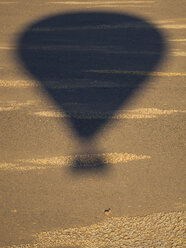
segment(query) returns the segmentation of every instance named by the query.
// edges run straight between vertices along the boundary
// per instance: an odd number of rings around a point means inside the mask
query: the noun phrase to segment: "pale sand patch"
[[[112,47],[102,46],[81,46],[57,45],[53,45],[55,46],[50,45],[51,46],[26,46],[22,49],[25,50],[32,50],[53,51],[68,51],[66,50],[73,51],[97,51],[101,53],[108,54],[116,54],[137,55],[145,55],[149,56],[158,55],[159,53],[160,52],[150,51],[144,51],[146,50],[141,51],[137,51],[133,50],[133,51],[124,50],[120,47],[113,49]],[[170,74],[169,76],[185,76],[185,74],[183,73],[177,73],[169,72],[171,73],[160,72],[156,72],[152,74],[152,72],[145,72],[135,71],[137,72],[133,72],[133,74],[138,74],[142,75],[142,73],[149,74],[147,75],[151,74],[154,76],[168,76],[168,74]],[[171,51],[167,54],[170,56],[186,56],[186,52],[184,51],[177,51],[169,50]],[[0,50],[15,50],[16,48],[17,47],[9,46],[0,46]],[[131,71],[123,71],[122,74],[132,74]],[[179,40],[169,40],[171,41],[175,41],[186,42],[184,41],[186,40],[183,39]],[[101,71],[90,70],[87,72],[99,72]],[[7,84],[2,82],[0,83],[4,86]],[[122,73],[119,71],[118,71],[118,72]],[[117,72],[116,70],[115,73]]]
[[[12,169],[16,168],[17,164],[11,163],[1,163],[0,166],[0,171],[1,169],[4,170],[5,169],[6,171],[8,167],[8,169]]]
[[[185,29],[186,28],[186,24],[163,24],[158,26],[158,27],[165,29]]]
[[[43,80],[42,83],[36,80],[6,80],[0,80],[0,87],[9,88],[17,88],[38,87],[45,87],[49,89],[66,89],[87,88],[131,88],[135,87],[128,83],[117,83],[113,81],[99,81],[95,80],[93,81],[89,80],[77,79],[73,79],[69,80]],[[129,75],[156,76],[154,75],[150,75],[150,73],[149,72],[127,71],[122,71],[123,74]],[[158,85],[154,83],[149,84],[145,87],[152,88],[157,88],[161,87],[165,88],[164,84]],[[166,73],[163,75],[161,71],[159,75],[160,76],[170,77],[171,75],[170,73]],[[185,75],[181,73],[174,73],[174,75],[172,76],[182,77]],[[105,72],[112,73],[112,72],[116,74],[120,73],[120,71],[107,71]],[[179,85],[175,84],[171,84],[171,88],[179,87]],[[178,52],[180,51],[174,50],[174,52]],[[102,73],[106,71],[100,72],[102,71],[100,71],[97,72]]]
[[[90,112],[66,112],[68,113],[57,111],[42,111],[36,112],[33,114],[44,117],[62,118],[66,118],[85,119],[108,119],[106,118],[113,119],[141,119],[156,118],[162,115],[169,115],[175,113],[185,113],[186,111],[184,110],[162,110],[155,108],[143,108],[139,109],[122,111],[118,111],[115,115],[114,113],[110,111],[102,112],[88,111]]]
[[[75,5],[105,5],[112,4],[116,5],[119,4],[142,4],[153,3],[156,1],[132,1],[134,0],[128,1],[119,1],[115,0],[117,1],[83,1],[85,2],[81,1],[61,1],[51,2],[47,2],[47,4],[58,4]]]
[[[14,170],[19,171],[28,171],[35,170],[46,169],[46,167],[40,166],[23,166],[17,163],[1,163],[0,166],[0,170],[7,170],[5,171],[9,170],[16,171]]]
[[[38,103],[36,102],[38,101],[35,101],[29,100],[25,102],[9,101],[0,101],[0,112],[7,111],[12,111],[19,110],[23,108],[28,106],[32,106]]]
[[[88,226],[65,229],[58,229],[54,231],[44,232],[38,233],[33,236],[34,240],[32,244],[22,245],[17,245],[9,246],[9,248],[26,248],[36,247],[40,248],[49,247],[66,247],[101,248],[115,248],[142,247],[146,248],[153,247],[162,247],[166,248],[175,247],[184,247],[185,242],[184,235],[185,231],[184,220],[186,216],[184,211],[180,212],[156,213],[145,216],[129,217],[109,217],[105,216],[105,221]]]
[[[29,80],[30,81],[22,80],[0,80],[0,87],[10,88],[13,87],[17,88],[32,87],[37,87],[42,86],[37,82],[33,81]]]
[[[92,8],[90,9],[94,8],[98,8],[102,7],[107,8],[113,8],[111,9],[116,8],[118,9],[119,7],[123,8],[122,7],[126,9],[127,8],[152,8],[152,6],[150,5],[129,5],[119,4],[121,5],[117,4],[119,5],[109,4],[111,5],[105,4],[101,4],[103,5],[94,5],[89,7],[88,5],[86,8]]]
[[[77,155],[65,156],[51,157],[53,158],[36,159],[18,160],[19,162],[30,163],[39,165],[56,166],[68,166],[72,164],[73,162],[74,161],[78,159],[84,161],[88,161],[88,163],[94,163],[95,161],[95,159],[99,159],[105,163],[108,164],[116,164],[124,162],[125,163],[129,161],[137,160],[142,159],[149,159],[150,157],[151,156],[142,155],[138,155],[126,153],[100,153],[96,154],[89,154]]]
[[[129,88],[134,87],[129,84],[125,84],[113,82],[102,81],[98,81],[82,82],[84,81],[80,79],[79,81],[73,80],[69,81],[71,82],[60,80],[62,81],[47,81],[47,80],[43,82],[44,87],[51,89],[67,89],[86,88]],[[18,80],[12,81],[10,80],[6,81],[0,80],[0,87],[9,88],[19,88],[38,87],[43,87],[41,83],[38,81],[34,81],[30,80],[28,81],[22,80]],[[154,83],[152,83],[147,86],[149,88],[159,88],[160,86],[159,84],[158,86]],[[180,87],[176,84],[174,84],[170,86],[173,87]],[[161,87],[166,87],[163,85],[161,85]]]
[[[176,52],[172,52],[173,57],[174,56],[185,57],[186,56],[186,52],[184,51],[174,51]]]
[[[175,42],[186,42],[186,39],[171,39],[168,41]]]
[[[90,70],[85,72],[91,72],[103,74],[128,74],[133,75],[150,76],[158,77],[165,76],[167,77],[172,76],[170,77],[177,76],[175,77],[180,76],[186,76],[186,73],[170,72],[156,72],[140,71],[133,71],[117,70]],[[172,53],[178,52],[180,51],[175,51]]]
[[[25,171],[52,168],[70,166],[72,166],[74,161],[83,161],[79,163],[81,163],[81,167],[91,165],[91,167],[93,167],[99,165],[101,159],[102,163],[116,165],[120,163],[126,163],[130,161],[146,159],[150,159],[152,157],[145,155],[138,155],[126,153],[101,153],[99,154],[88,154],[78,155],[64,156],[52,157],[40,159],[20,159],[15,162],[15,164],[13,163],[6,163],[0,164],[0,170],[16,170]],[[27,164],[28,165],[23,165],[23,164]]]

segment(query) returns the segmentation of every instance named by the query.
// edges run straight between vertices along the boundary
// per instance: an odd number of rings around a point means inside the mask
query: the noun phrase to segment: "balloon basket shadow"
[[[76,158],[73,162],[71,166],[72,171],[74,172],[81,173],[82,171],[87,172],[102,172],[108,169],[109,165],[106,163],[104,161],[101,157],[97,157],[93,155],[88,155],[84,157],[80,156]]]

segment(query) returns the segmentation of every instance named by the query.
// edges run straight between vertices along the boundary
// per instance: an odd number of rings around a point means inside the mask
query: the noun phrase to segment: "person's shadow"
[[[140,18],[129,15],[104,12],[93,12],[81,13],[62,14],[48,17],[30,25],[28,28],[21,33],[18,43],[18,54],[24,66],[35,79],[37,79],[59,106],[66,114],[74,130],[79,137],[90,141],[97,131],[101,130],[118,108],[122,107],[133,94],[138,89],[145,83],[149,73],[153,71],[163,55],[165,48],[164,40],[162,34],[151,24],[145,21]],[[96,157],[94,162],[82,161],[78,159],[74,162],[75,168],[101,168],[106,164]],[[71,104],[66,103],[74,103],[74,109]],[[95,117],[90,117],[92,112]]]

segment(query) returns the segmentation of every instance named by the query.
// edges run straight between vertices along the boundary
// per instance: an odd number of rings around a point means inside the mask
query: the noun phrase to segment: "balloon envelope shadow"
[[[80,138],[84,138],[88,141],[108,122],[110,118],[133,94],[138,89],[144,84],[150,72],[152,72],[162,56],[165,48],[163,36],[153,25],[140,18],[124,14],[97,12],[91,12],[85,13],[80,13],[62,14],[49,17],[32,24],[25,30],[20,35],[18,47],[18,55],[27,71],[36,78],[66,115],[76,133]],[[75,161],[75,167],[81,168],[81,161]],[[100,165],[104,165],[100,159]],[[88,164],[87,168],[92,167]]]

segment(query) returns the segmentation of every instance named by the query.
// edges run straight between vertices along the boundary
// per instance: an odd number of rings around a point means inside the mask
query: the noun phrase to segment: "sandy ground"
[[[186,103],[185,99],[186,57],[186,6],[184,0],[124,1],[96,1],[28,1],[20,0],[10,1],[0,0],[0,141],[0,247],[43,247],[80,248],[162,247],[185,247],[185,215],[185,119]],[[111,212],[103,213],[110,208]],[[96,67],[92,61],[98,62]]]

